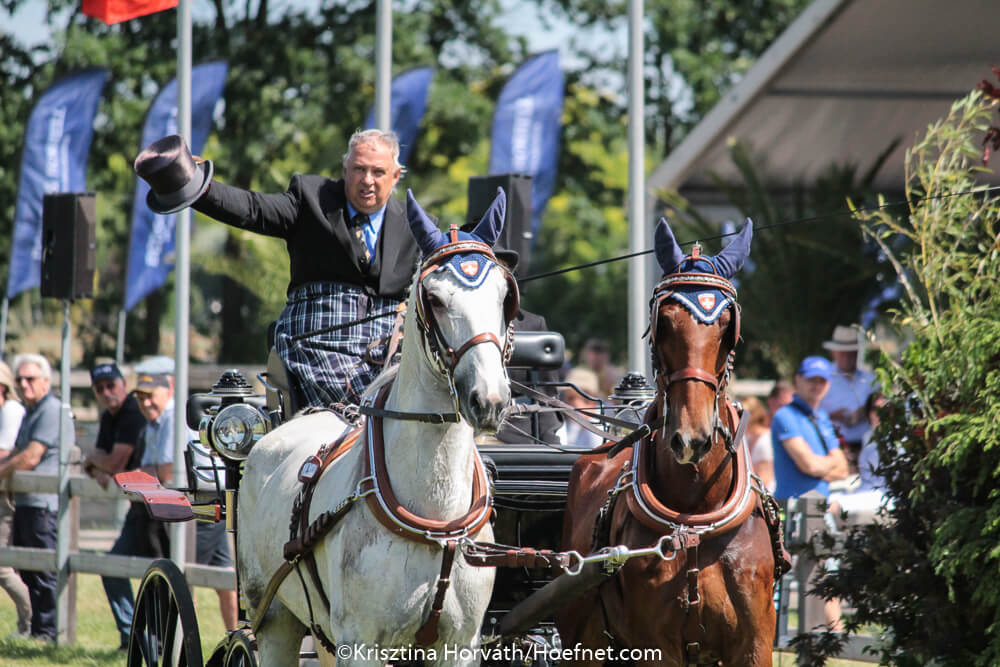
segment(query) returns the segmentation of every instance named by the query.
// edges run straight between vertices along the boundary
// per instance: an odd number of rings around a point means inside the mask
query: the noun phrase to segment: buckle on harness
[[[312,483],[317,477],[321,467],[322,462],[318,456],[314,455],[306,459],[299,470],[298,479],[301,483],[306,484]]]

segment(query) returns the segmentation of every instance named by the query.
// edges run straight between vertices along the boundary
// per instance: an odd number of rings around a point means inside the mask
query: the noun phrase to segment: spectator
[[[126,515],[120,535],[109,554],[157,558],[169,557],[169,541],[164,523],[151,518],[144,504],[139,501],[133,501]],[[148,441],[148,425],[138,397],[140,391],[149,388],[149,376],[140,376],[135,395],[121,401],[119,411],[109,418],[110,406],[102,416],[98,444],[109,437],[108,433],[117,433],[117,439],[130,439],[133,417],[130,406],[133,402],[141,422],[135,445],[129,448],[117,440],[111,451],[119,450],[119,459],[125,456],[124,449],[130,449],[123,470],[139,469]],[[102,581],[120,636],[120,649],[127,649],[134,608],[134,599],[130,581],[126,578],[103,576]],[[112,379],[124,389],[124,382],[118,372],[117,377],[106,365],[96,366],[92,373],[92,379],[99,402],[107,406],[108,402],[104,397],[111,392],[103,388],[104,381]],[[98,469],[95,479],[105,483],[109,472]]]
[[[389,197],[402,174],[396,134],[373,129],[353,133],[342,161],[343,178],[335,180],[316,175],[295,175],[284,193],[266,194],[239,189],[212,179],[214,168],[211,162],[196,162],[182,138],[175,135],[159,140],[140,153],[135,162],[136,173],[151,184],[148,206],[156,213],[168,213],[189,206],[228,225],[285,240],[290,260],[290,277],[286,305],[275,325],[275,349],[291,375],[298,406],[324,406],[338,402],[358,402],[362,392],[380,371],[386,344],[368,350],[370,341],[388,339],[395,321],[395,308],[406,296],[420,255],[409,229],[404,202]],[[376,313],[388,313],[376,320],[321,334],[317,331],[369,317]]]
[[[173,480],[174,442],[174,421],[175,407],[172,377],[163,373],[139,375],[137,382],[136,395],[144,415],[149,423],[145,432],[146,448],[141,462],[143,470],[155,476],[165,485]],[[231,567],[232,563],[224,522],[207,523],[198,521],[196,525],[196,563],[221,567]],[[217,589],[222,618],[227,630],[236,630],[238,621],[238,603],[236,591],[232,589]],[[189,431],[189,439],[197,439],[197,435]],[[195,465],[209,465],[209,462],[196,461]],[[197,480],[190,480],[193,487]]]
[[[0,462],[9,457],[15,445],[16,438],[26,410],[16,399],[14,389],[15,384],[12,373],[6,363],[0,360]],[[29,636],[32,611],[28,588],[12,566],[0,567],[0,588],[4,589],[14,603],[18,618],[15,636]],[[9,547],[12,530],[14,509],[11,495],[5,491],[0,498],[0,547]]]
[[[864,435],[870,426],[863,406],[873,389],[874,376],[870,372],[857,368],[859,344],[856,330],[849,326],[836,326],[831,340],[823,343],[823,347],[831,352],[836,369],[830,379],[830,389],[819,407],[827,412],[843,438],[850,472],[857,472],[857,462]]]
[[[594,410],[599,404],[590,397],[598,395],[599,389],[597,376],[592,370],[584,368],[574,368],[568,374],[565,380],[568,384],[575,385],[579,390],[569,387],[564,388],[562,400],[576,410]],[[599,446],[603,441],[600,436],[587,430],[575,421],[566,419],[561,435],[561,443],[568,445],[587,448],[593,448]]]
[[[92,389],[98,404],[103,410],[94,449],[84,460],[83,471],[106,489],[114,474],[137,469],[141,459],[140,434],[146,423],[135,396],[129,393],[120,369],[114,363],[103,363],[91,368]],[[149,545],[150,520],[142,502],[133,502],[125,518],[119,536],[108,553],[121,556],[160,557],[169,555],[161,552],[159,547]],[[102,576],[102,581],[120,637],[120,648],[126,649],[132,620],[133,604],[131,585],[127,578]]]
[[[0,478],[8,477],[16,470],[32,470],[53,475],[58,473],[61,424],[62,413],[60,400],[51,393],[51,367],[43,356],[35,354],[23,354],[16,357],[14,365],[17,387],[26,409],[12,455],[0,462]],[[15,507],[12,542],[14,546],[55,549],[58,494],[23,492],[15,494],[14,503]],[[21,578],[27,586],[32,608],[31,637],[45,641],[56,641],[56,600],[57,576],[54,571],[21,571]],[[72,429],[67,429],[68,442],[60,443],[66,447],[74,446],[74,434]]]
[[[139,434],[146,423],[134,396],[129,393],[120,369],[113,363],[104,363],[95,366],[91,371],[92,388],[98,404],[103,410],[94,449],[83,461],[83,471],[97,481],[103,488],[107,488],[111,477],[117,473],[138,468],[142,452],[137,449]]]
[[[770,416],[762,403],[756,397],[750,396],[740,401],[743,407],[750,412],[750,421],[747,428],[746,437],[750,454],[753,471],[760,479],[765,489],[773,495],[776,486],[774,471],[773,450],[770,437]]]
[[[832,368],[830,362],[821,357],[811,356],[803,360],[795,376],[795,393],[792,401],[775,412],[771,427],[772,443],[780,443],[782,447],[774,447],[774,461],[777,484],[776,495],[780,498],[794,497],[814,489],[826,497],[829,492],[828,482],[842,479],[847,476],[847,464],[828,415],[818,406],[828,390]]]
[[[772,441],[782,445],[773,449],[777,484],[775,496],[782,499],[798,496],[813,490],[825,496],[829,495],[829,482],[845,478],[848,472],[846,460],[829,417],[819,406],[828,389],[833,370],[829,361],[822,357],[810,356],[802,360],[795,377],[795,392],[791,403],[778,409],[773,418],[771,427]],[[828,626],[835,632],[842,632],[842,627],[839,599],[826,601],[824,607]]]
[[[750,440],[751,461],[754,471],[762,480],[765,484],[765,488],[773,495],[776,490],[776,479],[774,471],[774,454],[770,428],[775,412],[781,407],[791,402],[794,394],[791,384],[779,379],[772,388],[767,397],[767,410],[765,414],[762,407],[760,417],[755,409],[751,412],[752,418],[759,424],[755,428],[753,420],[750,425],[750,433],[757,433],[756,439]],[[759,401],[753,400],[759,405]]]
[[[875,514],[884,504],[888,507],[892,506],[891,499],[887,499],[884,492],[885,486],[885,479],[876,472],[879,464],[879,457],[876,444],[872,439],[872,434],[879,423],[878,410],[886,402],[879,392],[874,392],[869,395],[864,407],[867,420],[871,427],[864,436],[863,443],[858,460],[859,485],[853,492],[830,494],[829,512],[835,518],[840,518],[842,514],[855,515],[858,521],[863,522],[873,519]]]
[[[588,368],[595,373],[598,379],[598,390],[593,393],[603,397],[610,396],[613,392],[615,387],[624,374],[623,370],[614,366],[611,362],[609,347],[605,340],[593,338],[585,343],[581,353],[581,359],[583,367]]]

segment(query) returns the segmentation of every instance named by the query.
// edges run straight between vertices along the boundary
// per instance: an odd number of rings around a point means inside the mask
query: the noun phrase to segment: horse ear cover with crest
[[[694,271],[701,272],[694,266],[695,262],[684,262],[689,256],[679,246],[665,218],[661,218],[656,228],[654,248],[656,257],[664,275],[681,272]],[[705,258],[715,269],[718,275],[729,280],[740,270],[749,255],[754,223],[748,218],[746,224],[734,240],[714,258]]]
[[[449,236],[442,232],[423,210],[414,197],[412,191],[407,189],[407,215],[411,231],[424,257],[428,256],[441,247],[451,242]],[[484,242],[492,248],[499,237],[504,224],[506,205],[506,198],[503,190],[499,187],[496,197],[472,233],[458,232],[458,239]]]

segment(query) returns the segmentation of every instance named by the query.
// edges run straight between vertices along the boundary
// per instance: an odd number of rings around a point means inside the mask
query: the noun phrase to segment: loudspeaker
[[[514,274],[524,276],[530,264],[530,256],[532,245],[532,204],[531,191],[532,179],[530,175],[509,173],[489,176],[479,176],[470,178],[468,188],[468,209],[467,222],[478,222],[495,198],[498,187],[503,188],[507,199],[506,216],[502,233],[496,244],[519,253],[519,261]]]
[[[94,193],[55,193],[45,195],[43,201],[41,274],[40,289],[42,296],[63,299],[89,298],[93,296],[96,246],[96,201]]]

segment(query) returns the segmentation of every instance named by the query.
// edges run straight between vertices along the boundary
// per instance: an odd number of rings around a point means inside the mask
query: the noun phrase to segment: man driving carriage
[[[298,407],[358,402],[362,392],[381,370],[399,303],[404,300],[420,255],[408,228],[404,203],[389,197],[402,174],[398,139],[393,131],[367,130],[353,133],[343,160],[343,178],[336,180],[316,175],[294,175],[286,192],[267,195],[234,187],[213,180],[213,163],[194,158],[181,137],[173,135],[153,143],[136,157],[135,170],[152,188],[146,204],[156,213],[168,214],[189,206],[230,226],[285,239],[290,260],[290,281],[287,291],[287,303],[277,321],[274,334],[276,351],[290,374]]]

